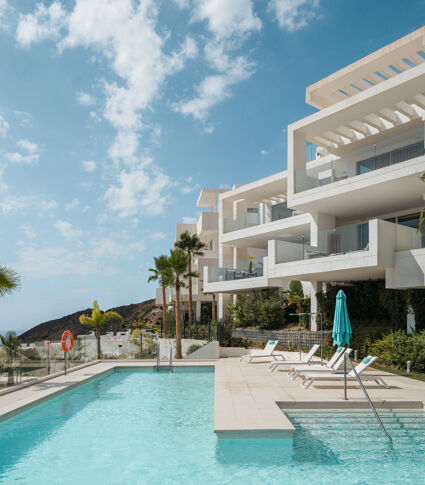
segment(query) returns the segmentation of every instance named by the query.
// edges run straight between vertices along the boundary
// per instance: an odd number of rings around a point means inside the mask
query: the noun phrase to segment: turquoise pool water
[[[50,484],[102,485],[107,484],[203,484],[287,484],[417,484],[425,482],[425,419],[423,413],[385,413],[384,421],[393,437],[393,446],[389,444],[369,413],[346,413],[342,414],[294,412],[288,414],[297,429],[294,440],[217,440],[213,432],[213,397],[214,375],[212,370],[198,368],[156,373],[151,370],[122,370],[108,374],[0,423],[0,483],[41,485]]]

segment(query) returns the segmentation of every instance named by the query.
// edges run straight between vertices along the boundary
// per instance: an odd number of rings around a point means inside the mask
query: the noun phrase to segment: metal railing
[[[362,381],[355,368],[348,354],[344,351],[344,399],[348,401],[347,392],[347,383],[346,376],[347,378],[346,366],[347,358],[349,362],[353,372],[374,414],[382,430],[387,437],[388,437],[391,442],[392,440],[391,436],[388,433],[371,400],[364,386]]]

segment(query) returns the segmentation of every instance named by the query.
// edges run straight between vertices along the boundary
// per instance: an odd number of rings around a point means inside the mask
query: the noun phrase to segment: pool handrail
[[[351,366],[354,375],[357,379],[362,390],[381,428],[385,435],[392,441],[391,437],[388,433],[371,400],[364,386],[362,381],[355,368],[348,354],[344,351],[344,377],[346,378],[346,362],[347,358]],[[344,385],[345,399],[347,399],[346,390],[346,380],[344,378]]]

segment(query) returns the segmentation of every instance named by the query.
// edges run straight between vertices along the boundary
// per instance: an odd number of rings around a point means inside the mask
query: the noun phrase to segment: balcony
[[[277,241],[276,248],[276,264],[293,261],[297,261],[346,254],[355,251],[367,251],[369,248],[369,223],[365,223],[343,226],[334,229],[319,231],[317,235],[317,246],[310,245],[310,236],[302,235]]]
[[[224,218],[224,223],[223,232],[227,233],[260,225],[291,217],[295,215],[295,211],[287,207],[287,202],[277,203],[279,204],[270,205],[270,213],[261,218],[259,211],[255,209],[239,214],[236,219],[230,218]]]
[[[296,193],[302,192],[367,173],[423,156],[425,154],[424,141],[413,143],[390,151],[355,161],[342,159],[329,161],[319,165],[314,168],[303,169],[296,171],[296,178],[295,183]],[[376,150],[376,146],[372,146],[370,150]]]
[[[309,281],[351,281],[367,279],[383,279],[388,271],[394,267],[394,260],[397,252],[415,250],[421,247],[421,237],[417,233],[415,228],[378,219],[374,219],[364,223],[347,225],[311,234],[311,240],[309,235],[270,241],[268,250],[269,258],[268,276],[272,283],[275,278],[288,279],[297,279]]]
[[[198,220],[197,225],[197,232],[198,236],[206,236],[216,232],[218,232],[218,212],[202,212]]]
[[[209,271],[209,283],[224,281],[232,281],[250,278],[264,277],[264,258],[257,258],[237,264],[238,268],[224,267],[211,267]]]

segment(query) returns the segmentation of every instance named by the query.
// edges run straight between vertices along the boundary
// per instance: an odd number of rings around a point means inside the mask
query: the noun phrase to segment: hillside
[[[80,324],[79,319],[80,315],[92,313],[90,308],[89,308],[60,318],[41,323],[20,335],[20,341],[27,343],[44,340],[60,340],[63,331],[69,329],[75,336],[90,333],[91,329]],[[139,303],[121,306],[109,309],[118,313],[123,317],[124,322],[114,321],[109,322],[103,331],[123,331],[130,327],[131,323],[137,319],[156,321],[161,314],[155,304],[155,300],[151,299]]]

